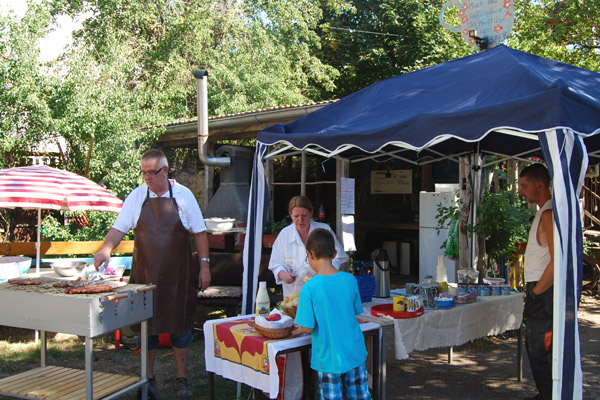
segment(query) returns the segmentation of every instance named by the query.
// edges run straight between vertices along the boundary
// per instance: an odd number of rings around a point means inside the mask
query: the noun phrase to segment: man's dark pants
[[[538,295],[533,295],[533,288],[537,282],[528,282],[526,290],[525,307],[524,314],[526,322],[526,347],[531,368],[535,382],[540,394],[541,398],[548,400],[552,400],[552,352],[553,304],[553,287]]]

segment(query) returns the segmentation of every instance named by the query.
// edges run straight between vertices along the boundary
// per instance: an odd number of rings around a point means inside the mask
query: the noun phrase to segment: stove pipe
[[[194,77],[198,80],[197,107],[198,129],[198,151],[201,162],[208,166],[227,166],[231,165],[231,159],[226,157],[221,158],[209,156],[208,136],[208,113],[207,90],[207,80],[208,72],[197,68],[193,73]]]
[[[248,211],[248,202],[250,190],[250,174],[254,150],[250,148],[239,146],[221,146],[216,152],[216,157],[209,156],[208,135],[207,71],[198,69],[194,71],[194,75],[198,81],[198,151],[201,162],[208,166],[216,166],[221,167],[220,186],[203,211],[203,217],[208,218],[216,217],[229,218],[235,218],[237,222],[246,222]]]

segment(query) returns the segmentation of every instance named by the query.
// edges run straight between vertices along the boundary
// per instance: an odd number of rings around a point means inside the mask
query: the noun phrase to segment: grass
[[[0,326],[0,378],[4,378],[15,374],[39,367],[40,363],[40,345],[33,342],[33,331]],[[208,375],[205,368],[204,357],[204,344],[202,326],[205,320],[225,317],[223,310],[199,306],[196,320],[195,339],[191,346],[187,369],[189,381],[192,386],[194,399],[208,399]],[[114,334],[94,339],[93,364],[94,371],[108,372],[129,375],[139,375],[139,356],[134,354],[132,350],[122,346],[120,351],[115,351]],[[85,354],[84,340],[76,336],[47,333],[47,365],[84,369]],[[176,370],[172,349],[159,349],[155,366],[158,388],[161,399],[169,400],[176,399],[174,391]],[[216,397],[220,399],[236,399],[237,383],[215,375],[215,387]],[[241,399],[255,398],[259,399],[268,398],[261,393],[242,384]],[[123,399],[137,399],[136,395],[132,393]]]

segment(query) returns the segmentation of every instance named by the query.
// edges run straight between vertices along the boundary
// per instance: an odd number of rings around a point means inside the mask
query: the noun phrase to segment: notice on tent
[[[376,171],[371,171],[371,194],[412,194],[412,170],[378,170]]]
[[[355,179],[349,178],[341,177],[341,214],[347,215],[348,214],[355,214]]]

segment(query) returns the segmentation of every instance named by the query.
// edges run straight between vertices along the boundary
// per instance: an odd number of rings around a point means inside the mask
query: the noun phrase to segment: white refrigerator
[[[438,255],[443,255],[445,250],[441,247],[444,241],[448,238],[449,228],[441,229],[438,235],[437,228],[438,223],[436,217],[438,204],[449,205],[455,204],[457,200],[454,190],[445,192],[420,192],[419,217],[419,283],[423,282],[423,278],[427,275],[431,275],[434,281],[443,281],[444,276],[438,269]],[[456,283],[456,268],[457,262],[444,257],[444,262],[446,269],[447,282],[452,283]]]

